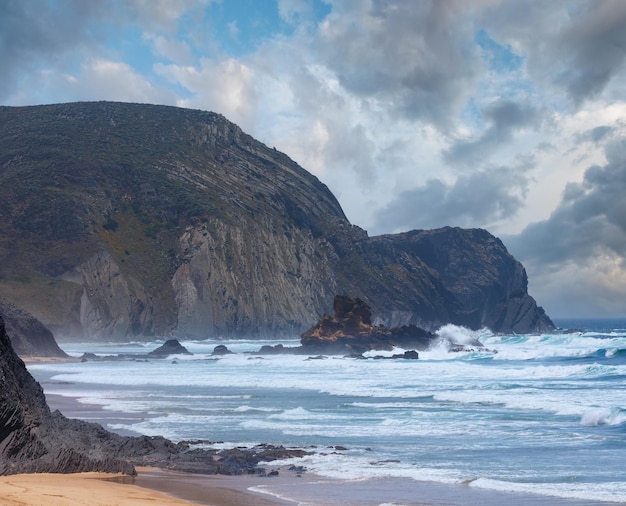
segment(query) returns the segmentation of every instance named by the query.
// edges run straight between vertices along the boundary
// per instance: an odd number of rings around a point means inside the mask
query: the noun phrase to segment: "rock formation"
[[[301,352],[330,354],[335,353],[342,353],[358,356],[365,352],[373,350],[391,350],[395,347],[425,349],[431,344],[435,336],[428,332],[413,325],[407,325],[391,328],[372,324],[370,307],[360,299],[353,300],[346,296],[337,295],[334,300],[334,315],[325,314],[318,323],[302,334],[301,339]],[[407,355],[398,356],[394,358],[416,358],[414,352]]]
[[[13,348],[18,355],[25,357],[67,357],[67,355],[58,345],[54,338],[53,334],[38,320],[32,315],[1,298],[0,299],[0,314],[4,319],[8,335],[11,337],[11,341]]]
[[[297,335],[331,307],[335,293],[351,293],[367,302],[377,316],[376,322],[389,327],[413,324],[431,331],[446,323],[489,328],[497,332],[538,332],[553,328],[551,321],[528,294],[525,270],[496,238],[484,231],[452,228],[373,237],[349,223],[336,199],[325,185],[283,154],[256,141],[218,114],[170,107],[100,102],[23,107],[0,107],[0,250],[0,295],[37,316],[60,340],[73,339],[125,340],[167,335],[191,337]]]
[[[172,355],[192,355],[178,340],[174,339],[168,340],[162,345],[147,354],[147,358],[166,358]]]
[[[51,413],[47,405],[43,391],[40,386],[27,371],[24,364],[13,351],[9,338],[5,331],[4,321],[0,317],[0,475],[31,472],[71,472],[96,471],[134,473],[133,466],[126,461],[117,458],[113,452],[107,452],[106,441],[108,437],[115,441],[118,437],[110,435],[99,426],[66,419],[58,411]],[[102,436],[102,445],[95,444]]]

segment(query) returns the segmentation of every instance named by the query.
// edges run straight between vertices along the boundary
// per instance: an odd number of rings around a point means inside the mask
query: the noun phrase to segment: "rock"
[[[408,350],[410,351],[406,351],[402,354],[395,354],[390,358],[397,359],[404,359],[415,360],[419,359],[419,355],[417,351],[413,350]]]
[[[281,343],[276,345],[263,345],[259,350],[258,354],[265,354],[270,355],[277,354],[290,353],[292,350],[289,349],[289,347],[285,347]]]
[[[358,298],[353,300],[343,295],[336,295],[334,304],[335,316],[323,315],[317,324],[302,334],[301,339],[302,350],[313,351],[327,354],[346,353],[350,356],[358,356],[367,351],[374,350],[391,350],[395,347],[417,347],[424,350],[436,338],[432,334],[413,325],[408,325],[391,329],[378,325],[371,325],[371,310],[365,302]],[[402,358],[416,358],[411,354],[416,352],[406,352],[411,355]]]
[[[225,345],[216,345],[212,353],[213,356],[221,356],[226,355],[234,353],[228,349]]]
[[[67,358],[68,356],[58,345],[51,331],[32,315],[26,311],[10,303],[4,299],[0,297],[0,314],[4,320],[7,333],[10,339],[14,350],[19,356],[26,357],[48,357]]]
[[[169,339],[164,344],[152,351],[147,354],[147,357],[152,358],[166,358],[172,355],[192,355],[185,347],[181,345],[179,341],[175,339]]]
[[[4,321],[0,317],[0,475],[20,473],[62,473],[92,471],[134,474],[134,466],[126,460],[119,458],[115,451],[107,451],[107,445],[121,441],[122,437],[107,433],[98,425],[65,418],[57,411],[51,413],[48,407],[41,387],[28,372],[24,364],[14,352],[5,330]]]

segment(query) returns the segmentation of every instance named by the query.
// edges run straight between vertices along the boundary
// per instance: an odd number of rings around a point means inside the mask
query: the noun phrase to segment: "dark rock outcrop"
[[[213,356],[222,356],[232,354],[233,352],[228,349],[227,346],[223,345],[216,345],[212,353]]]
[[[55,357],[64,358],[68,356],[57,344],[51,331],[32,315],[5,300],[0,297],[0,313],[4,320],[7,332],[10,337],[14,351],[19,355],[25,357]]]
[[[334,315],[324,314],[317,324],[302,334],[301,339],[302,351],[309,353],[320,353],[324,354],[343,353],[351,355],[359,355],[370,350],[391,350],[395,347],[425,349],[433,342],[435,336],[429,332],[412,325],[390,328],[379,325],[372,325],[371,320],[372,313],[370,308],[365,302],[358,298],[354,300],[344,295],[336,295],[334,301]],[[417,352],[413,351],[401,358],[416,358]]]
[[[147,354],[147,358],[166,358],[172,355],[192,355],[178,340],[174,339],[168,340],[162,345]]]
[[[100,102],[0,108],[0,277],[0,294],[37,316],[60,339],[123,341],[166,335],[191,337],[297,335],[331,307],[335,293],[351,293],[367,302],[376,316],[374,323],[392,327],[411,324],[433,331],[447,323],[502,332],[539,332],[554,328],[551,321],[528,294],[526,273],[501,242],[486,231],[452,228],[373,237],[347,220],[336,198],[320,181],[283,154],[260,143],[218,114],[163,106]]]
[[[247,474],[265,472],[259,466],[259,462],[302,456],[308,453],[303,450],[264,445],[254,447],[217,450],[193,449],[188,442],[174,443],[162,437],[126,437],[108,432],[101,425],[67,418],[57,411],[51,412],[46,402],[42,388],[28,372],[23,362],[14,352],[0,316],[0,475],[23,473],[69,473],[93,471],[136,475],[134,465],[148,465],[182,471],[211,474]]]

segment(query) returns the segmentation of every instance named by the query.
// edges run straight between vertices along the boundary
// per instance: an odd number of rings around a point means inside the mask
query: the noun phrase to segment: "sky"
[[[551,317],[626,317],[626,0],[0,0],[0,104],[11,106],[98,100],[162,104],[219,112],[257,139],[284,152],[328,186],[340,202],[349,220],[374,235],[447,226],[485,229],[499,237],[529,273],[529,292]]]

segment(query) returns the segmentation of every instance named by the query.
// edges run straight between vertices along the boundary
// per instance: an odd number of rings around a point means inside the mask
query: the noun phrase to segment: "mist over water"
[[[295,346],[298,341],[181,341],[194,355],[141,362],[97,362],[42,364],[28,366],[35,377],[43,379],[46,393],[78,397],[81,402],[101,405],[107,410],[146,415],[110,425],[108,429],[164,436],[174,440],[209,440],[219,447],[265,443],[308,448],[315,453],[296,463],[324,476],[351,479],[399,477],[448,483],[463,483],[485,489],[528,492],[584,500],[626,502],[626,481],[623,470],[626,459],[626,321],[556,322],[581,331],[541,335],[497,335],[448,325],[440,330],[440,340],[428,351],[420,352],[420,360],[361,360],[339,357],[312,358],[297,355],[261,356],[252,353],[265,344]],[[133,345],[73,344],[63,348],[72,355],[151,352],[159,343]],[[217,358],[210,355],[216,344],[226,344],[235,354]],[[473,347],[473,351],[447,352],[451,344],[475,345],[478,339],[485,348]]]

